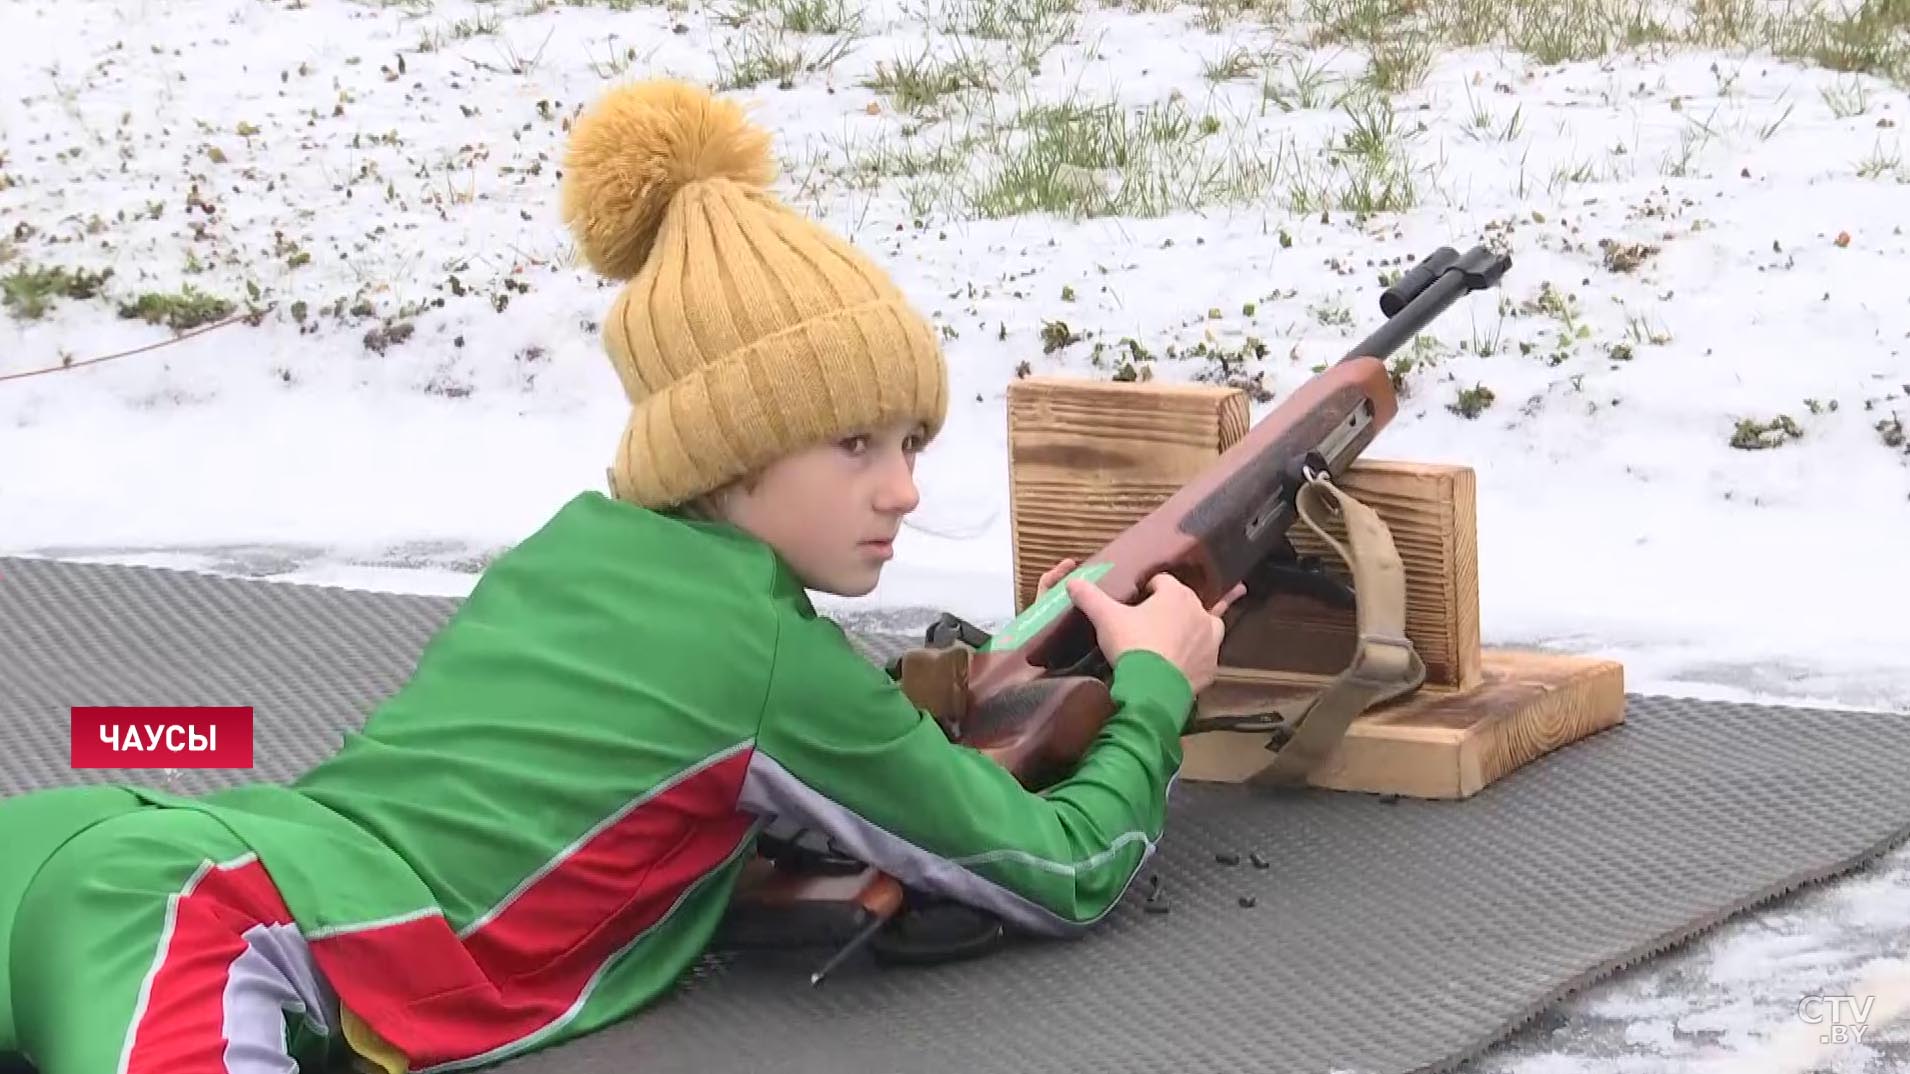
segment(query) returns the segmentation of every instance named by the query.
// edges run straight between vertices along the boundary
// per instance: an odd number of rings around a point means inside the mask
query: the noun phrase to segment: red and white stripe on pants
[[[287,1015],[299,1016],[321,1037],[337,1033],[339,1003],[315,965],[301,933],[255,854],[246,854],[227,862],[203,865],[178,894],[170,897],[164,930],[142,986],[121,1055],[120,1074],[294,1074],[300,1067],[287,1050]]]

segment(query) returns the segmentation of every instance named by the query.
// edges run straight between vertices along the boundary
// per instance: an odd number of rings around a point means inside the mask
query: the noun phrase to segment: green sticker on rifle
[[[1009,651],[1018,648],[1073,605],[1066,589],[1067,580],[1079,577],[1093,583],[1112,569],[1112,562],[1101,562],[1078,567],[1060,580],[1000,630],[992,635],[989,642],[979,648],[981,652]]]

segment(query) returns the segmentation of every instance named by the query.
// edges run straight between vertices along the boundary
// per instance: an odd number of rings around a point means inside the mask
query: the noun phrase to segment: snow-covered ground
[[[1018,371],[1109,377],[1135,341],[1157,379],[1240,377],[1269,392],[1256,417],[1377,325],[1380,278],[1440,246],[1492,242],[1515,258],[1501,291],[1465,300],[1399,356],[1408,395],[1372,455],[1457,462],[1477,468],[1485,641],[1616,655],[1638,690],[1910,711],[1910,343],[1910,168],[1902,161],[1904,30],[1871,22],[1828,38],[1857,70],[1732,45],[1762,39],[1806,54],[1782,5],[1713,4],[1694,42],[1664,46],[1637,4],[1300,1],[788,0],[617,2],[3,0],[0,25],[0,552],[162,564],[404,590],[463,593],[481,564],[601,476],[625,412],[595,330],[614,293],[577,261],[554,198],[568,119],[616,80],[659,74],[726,83],[777,136],[786,196],[870,249],[943,328],[956,392],[947,434],[919,463],[925,501],[880,589],[866,600],[821,602],[848,616],[912,616],[929,607],[997,623],[1011,608],[1003,394]],[[1802,990],[1853,984],[1867,957],[1905,953],[1908,857],[1758,916],[1567,1006],[1568,1031],[1521,1037],[1522,1073],[1618,1068],[1598,1050],[1620,1040],[1631,1070],[1694,1069],[1706,1033],[1745,1040],[1788,1031]],[[187,288],[227,304],[152,304],[157,324],[137,315],[139,295]],[[1169,349],[1237,352],[1259,340],[1265,353],[1236,369]],[[1643,43],[1628,51],[1571,46],[1602,31]],[[1883,1069],[1859,1048],[1837,1070]],[[1043,330],[1079,341],[1049,352]],[[1675,29],[1691,8],[1660,9]]]

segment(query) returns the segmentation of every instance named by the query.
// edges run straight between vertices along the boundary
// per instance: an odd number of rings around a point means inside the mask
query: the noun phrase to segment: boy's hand
[[[1039,578],[1035,595],[1037,599],[1079,565],[1073,557],[1059,561]],[[1215,618],[1222,618],[1236,600],[1245,595],[1246,587],[1244,583],[1239,583],[1209,610]]]
[[[1183,672],[1196,694],[1212,684],[1217,670],[1218,651],[1226,630],[1221,617],[1245,591],[1244,585],[1237,585],[1210,609],[1203,607],[1197,594],[1173,576],[1163,571],[1149,578],[1145,585],[1149,595],[1137,605],[1122,604],[1094,583],[1079,578],[1068,582],[1069,595],[1094,626],[1099,646],[1111,666],[1127,651],[1141,649],[1156,652]]]
[[[1078,563],[1075,559],[1069,558],[1060,561],[1043,574],[1038,581],[1035,595],[1037,599],[1042,595],[1070,571],[1078,567]]]

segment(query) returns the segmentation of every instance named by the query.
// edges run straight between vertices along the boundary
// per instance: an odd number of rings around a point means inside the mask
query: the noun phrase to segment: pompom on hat
[[[924,422],[931,438],[940,431],[947,410],[947,372],[937,334],[880,267],[844,240],[787,207],[768,190],[775,176],[769,136],[749,123],[739,106],[686,83],[664,80],[622,85],[601,97],[572,124],[561,186],[561,213],[594,271],[625,282],[605,318],[604,347],[633,406],[609,472],[612,496],[655,509],[679,505],[807,446],[910,419]]]

